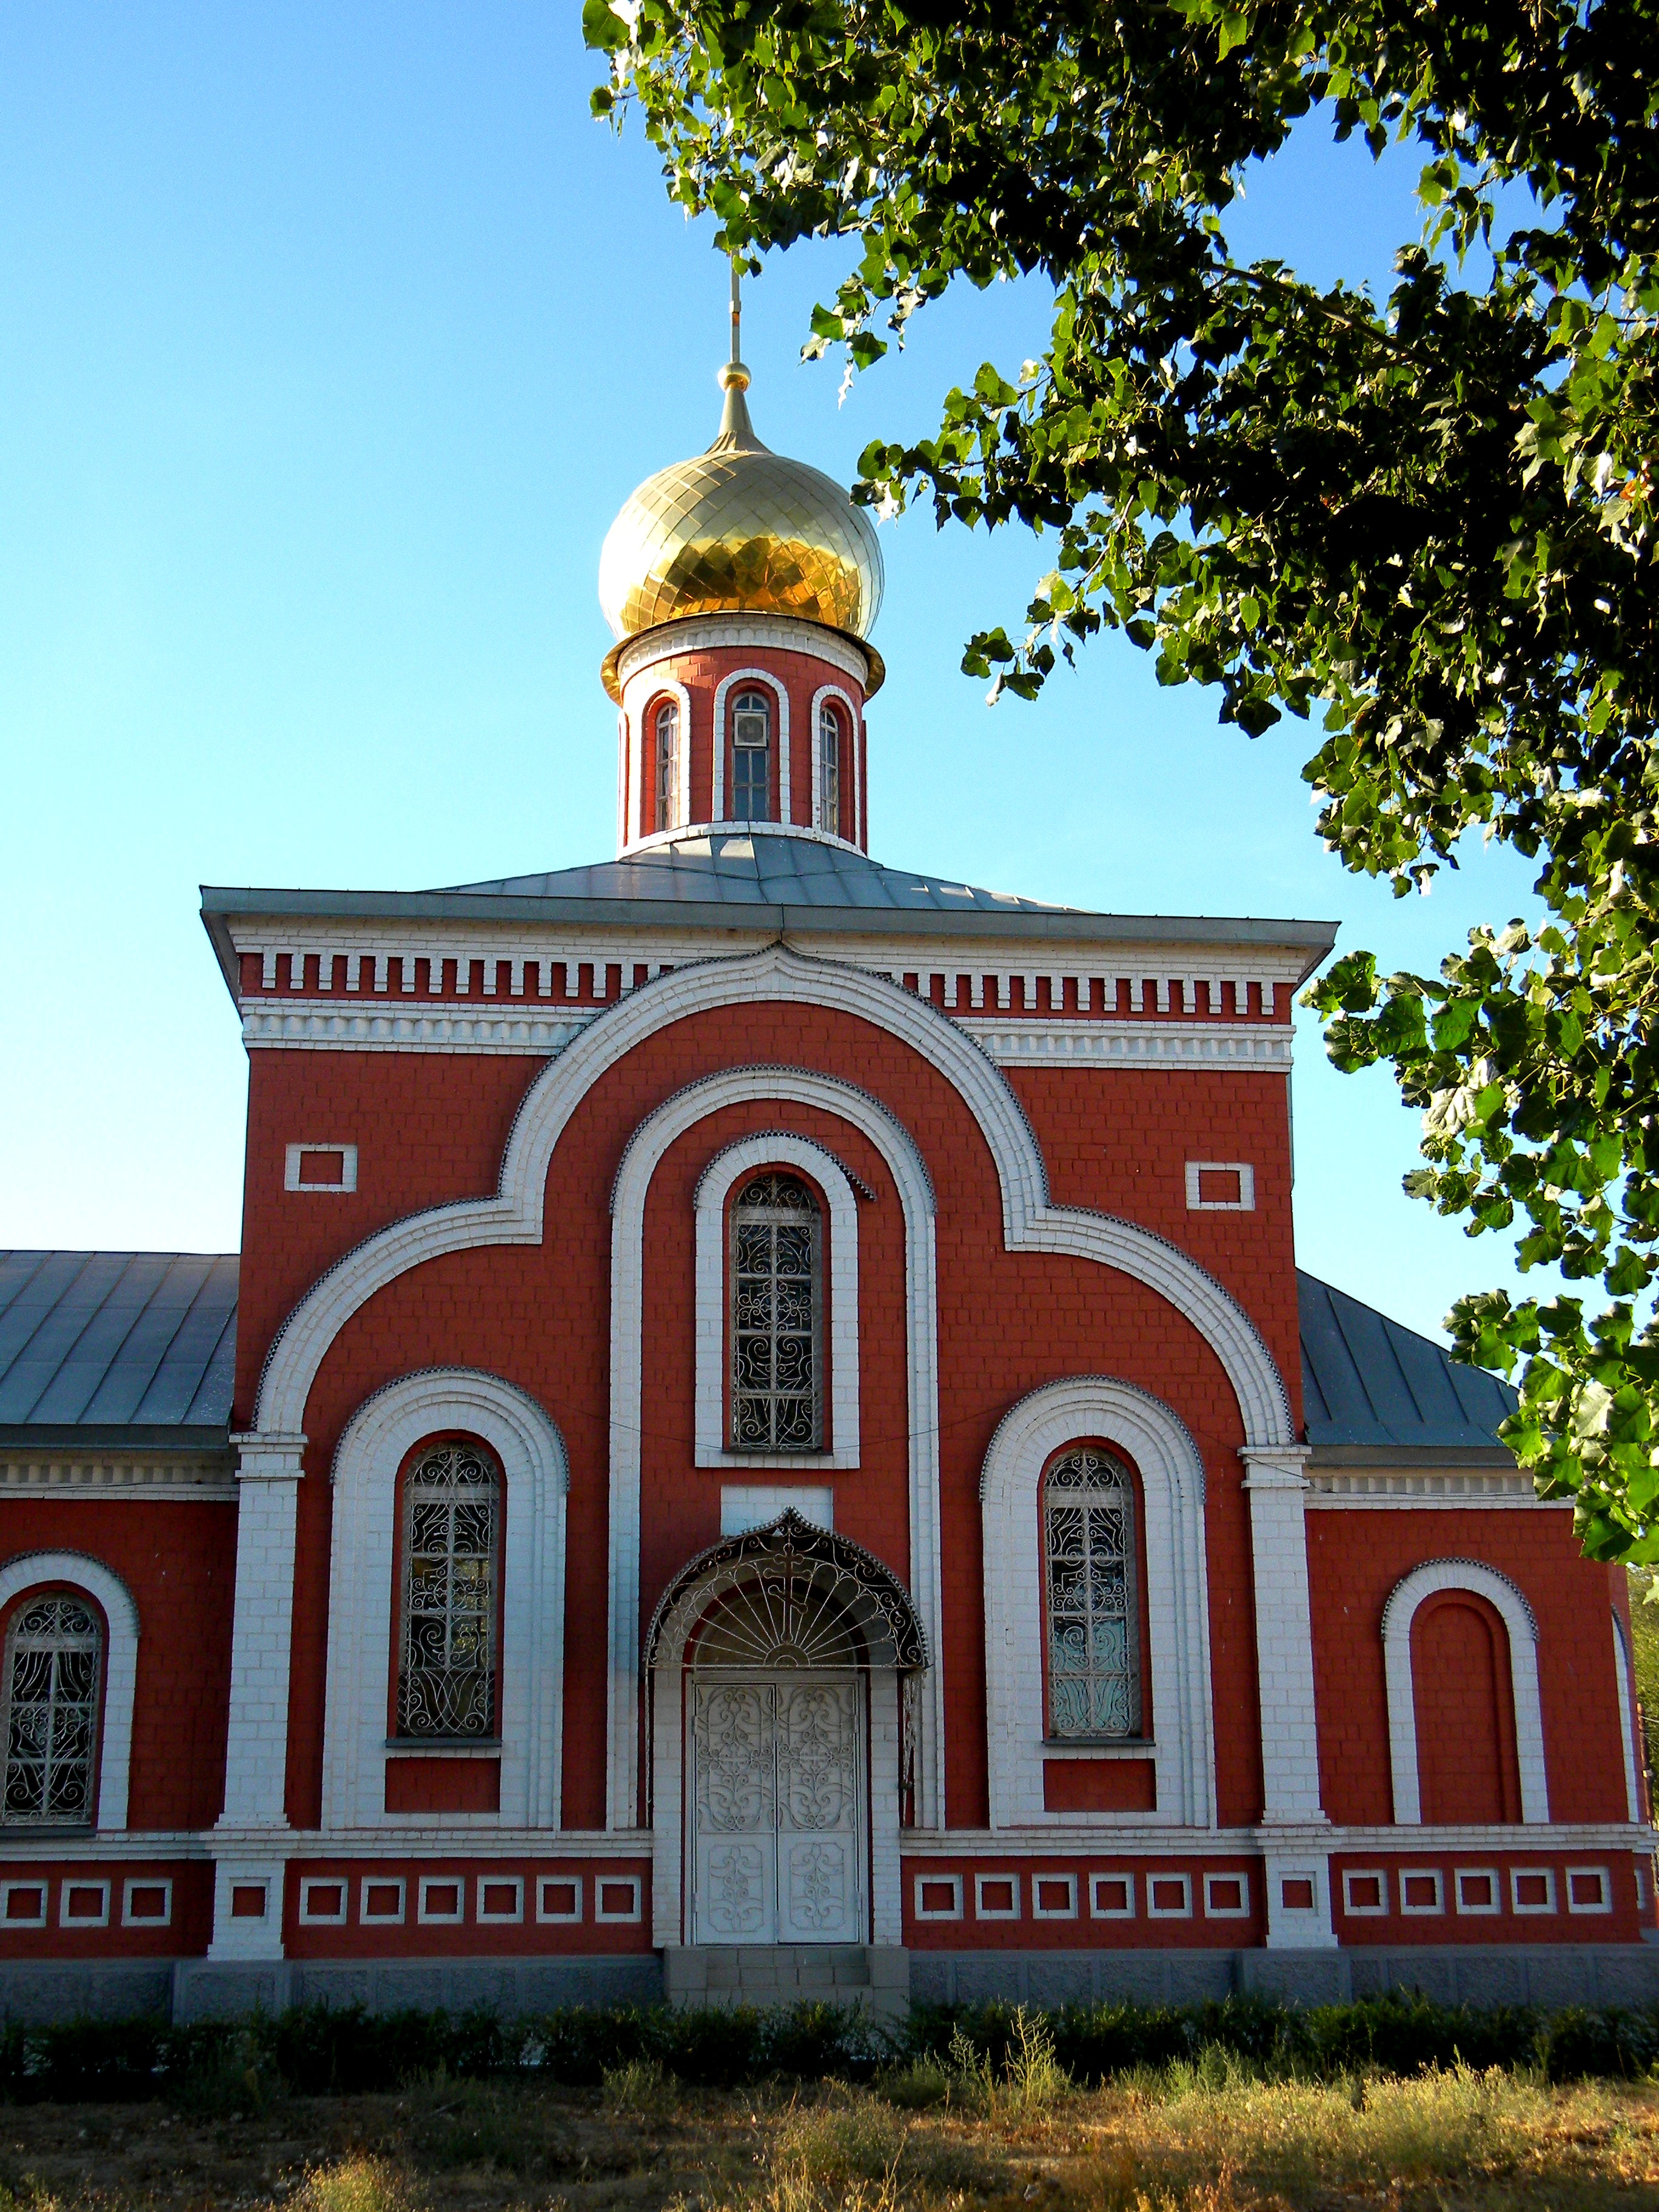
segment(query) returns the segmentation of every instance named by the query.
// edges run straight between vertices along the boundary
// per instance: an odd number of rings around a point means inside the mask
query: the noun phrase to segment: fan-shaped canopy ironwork
[[[890,1570],[860,1546],[810,1522],[791,1508],[771,1524],[724,1540],[690,1560],[665,1590],[647,1630],[643,1655],[647,1668],[678,1659],[695,1630],[690,1661],[700,1667],[862,1668],[889,1668],[912,1674],[928,1665],[925,1633],[908,1595]]]

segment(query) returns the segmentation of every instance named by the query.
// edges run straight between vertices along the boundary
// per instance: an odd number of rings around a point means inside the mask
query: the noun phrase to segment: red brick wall
[[[1407,1573],[1428,1560],[1462,1558],[1480,1560],[1509,1577],[1526,1595],[1539,1625],[1538,1661],[1551,1816],[1559,1822],[1622,1820],[1626,1814],[1607,1568],[1583,1559],[1572,1536],[1571,1514],[1558,1509],[1344,1509],[1310,1510],[1307,1519],[1323,1805],[1331,1819],[1343,1824],[1386,1825],[1393,1819],[1381,1621],[1389,1593]]]
[[[701,1014],[664,1029],[599,1080],[567,1125],[550,1174],[544,1245],[457,1253],[409,1273],[368,1301],[330,1350],[307,1408],[307,1477],[301,1486],[289,1784],[290,1816],[304,1826],[318,1820],[328,1559],[328,1468],[342,1425],[373,1389],[428,1364],[475,1364],[506,1376],[540,1401],[561,1425],[571,1458],[564,1791],[568,1825],[597,1825],[603,1817],[611,1182],[628,1136],[668,1095],[695,1078],[747,1063],[807,1065],[851,1077],[895,1111],[924,1152],[937,1192],[945,1686],[951,1820],[970,1825],[987,1818],[979,1477],[992,1432],[1014,1400],[1054,1378],[1103,1369],[1139,1384],[1178,1409],[1208,1470],[1212,1656],[1217,1694],[1219,1803],[1224,1822],[1253,1820],[1261,1800],[1248,1522],[1236,1453],[1242,1437],[1235,1398],[1215,1356],[1189,1325],[1146,1288],[1084,1261],[1005,1252],[1000,1187],[984,1139],[958,1094],[921,1054],[872,1024],[823,1010],[766,1005]],[[531,1064],[485,1057],[330,1054],[257,1055],[240,1374],[251,1386],[274,1328],[309,1278],[368,1229],[428,1203],[494,1189],[500,1152]],[[902,1237],[897,1197],[878,1158],[851,1127],[770,1103],[699,1124],[664,1162],[649,1202],[646,1614],[666,1577],[717,1530],[719,1477],[691,1467],[691,1184],[702,1163],[739,1131],[769,1125],[820,1134],[878,1194],[860,1208],[864,1467],[836,1480],[839,1524],[908,1576]],[[1059,1080],[1073,1087],[1073,1121],[1122,1129],[1166,1182],[1184,1159],[1189,1121],[1173,1118],[1162,1079],[1080,1068]],[[359,1219],[344,1220],[345,1198],[283,1199],[282,1146],[301,1134],[356,1139],[361,1127]],[[1233,1240],[1244,1273],[1250,1237],[1289,1255],[1265,1116],[1283,1081],[1269,1078],[1257,1156],[1267,1200],[1255,1215],[1190,1218]],[[1288,1291],[1263,1263],[1259,1274],[1268,1340],[1285,1339]],[[1056,1195],[1099,1205],[1067,1162]],[[1191,1079],[1243,1101],[1255,1079]],[[1048,1118],[1062,1112],[1064,1092],[1045,1077]]]
[[[127,1826],[137,1830],[180,1830],[211,1826],[222,1808],[234,1567],[235,1508],[233,1504],[43,1499],[20,1494],[6,1500],[5,1558],[44,1549],[84,1553],[117,1575],[133,1596],[140,1620]]]

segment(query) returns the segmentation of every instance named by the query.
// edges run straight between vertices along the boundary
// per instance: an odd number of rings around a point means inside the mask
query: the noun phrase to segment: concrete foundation
[[[763,2008],[814,2001],[864,2005],[875,2017],[901,2019],[908,2010],[910,1991],[909,1954],[900,1946],[823,1945],[670,1947],[662,1953],[665,1996],[675,2006],[753,2006]]]

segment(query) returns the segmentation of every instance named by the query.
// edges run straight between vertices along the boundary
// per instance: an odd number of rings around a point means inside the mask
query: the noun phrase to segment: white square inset
[[[45,1879],[14,1881],[0,1883],[0,1929],[43,1928],[46,1925],[49,1883]]]
[[[172,1924],[173,1885],[172,1878],[140,1876],[128,1879],[124,1883],[122,1913],[123,1925],[164,1927]]]
[[[595,1921],[604,1923],[638,1922],[641,1917],[641,1883],[639,1876],[600,1875],[595,1877]]]
[[[421,1876],[417,1893],[417,1923],[431,1925],[454,1925],[463,1923],[465,1917],[465,1876],[459,1875]]]
[[[1021,1917],[1021,1879],[1018,1874],[975,1874],[975,1905],[976,1919],[992,1921],[1014,1921]]]
[[[720,1492],[720,1534],[724,1539],[769,1525],[791,1508],[812,1524],[827,1530],[834,1529],[834,1487],[793,1484],[722,1486]]]
[[[301,1924],[337,1926],[346,1924],[349,1909],[349,1876],[312,1876],[301,1879],[298,1919]]]
[[[1612,1885],[1608,1869],[1604,1867],[1567,1867],[1565,1873],[1568,1912],[1573,1915],[1611,1913],[1613,1908]]]
[[[1090,1910],[1091,1917],[1105,1919],[1133,1919],[1136,1912],[1135,1877],[1132,1873],[1096,1873],[1090,1876]]]
[[[402,1925],[405,1918],[405,1884],[402,1878],[364,1876],[360,1886],[359,1923],[364,1925]]]
[[[1146,1876],[1147,1914],[1150,1918],[1176,1918],[1192,1917],[1192,1878],[1185,1874],[1149,1873]]]
[[[1255,1211],[1254,1174],[1251,1164],[1188,1161],[1185,1167],[1186,1201],[1188,1211]]]
[[[1518,1916],[1553,1914],[1556,1910],[1555,1872],[1550,1868],[1511,1868],[1510,1877],[1511,1910]]]
[[[1206,1873],[1204,1876],[1204,1910],[1206,1918],[1248,1918],[1250,1911],[1249,1875],[1243,1871],[1229,1873]]]
[[[523,1921],[524,1885],[521,1876],[482,1875],[477,1878],[477,1917],[481,1923],[507,1923]],[[617,1917],[632,1917],[631,1913]]]
[[[90,1881],[65,1876],[60,1883],[58,1925],[64,1929],[106,1927],[109,1920],[111,1886],[108,1881]]]
[[[963,1883],[960,1875],[917,1875],[915,1879],[915,1917],[919,1921],[958,1921],[963,1917]]]
[[[1455,1911],[1460,1915],[1489,1916],[1501,1912],[1503,1899],[1501,1875],[1496,1869],[1458,1869],[1454,1870],[1454,1894]]]
[[[1444,1909],[1443,1878],[1438,1869],[1401,1869],[1397,1871],[1401,1915],[1418,1917],[1440,1915]]]
[[[1072,1919],[1078,1916],[1078,1887],[1076,1875],[1070,1874],[1034,1873],[1031,1877],[1033,1918],[1046,1920]]]
[[[298,1143],[287,1146],[284,1188],[287,1191],[341,1194],[355,1192],[357,1186],[358,1152],[356,1144],[333,1143]]]
[[[537,1921],[544,1923],[579,1923],[582,1918],[582,1878],[579,1875],[544,1875],[538,1878],[537,1890]]]
[[[1346,1917],[1370,1917],[1386,1916],[1389,1909],[1388,1876],[1382,1869],[1345,1869],[1343,1875],[1343,1904]]]

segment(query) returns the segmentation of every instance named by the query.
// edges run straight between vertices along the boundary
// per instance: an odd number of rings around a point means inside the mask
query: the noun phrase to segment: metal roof
[[[550,872],[446,887],[446,892],[546,899],[629,900],[896,912],[1066,914],[1073,909],[975,888],[952,878],[921,875],[886,866],[851,848],[808,838],[765,833],[699,835],[650,848],[622,860]]]
[[[148,1253],[0,1251],[0,1443],[146,1445],[222,1443],[228,1431],[233,1390],[239,1255]]]
[[[1416,1459],[1514,1465],[1496,1430],[1519,1402],[1513,1389],[1492,1373],[1454,1361],[1442,1347],[1332,1285],[1298,1270],[1297,1289],[1306,1439],[1320,1459],[1408,1463]]]
[[[617,861],[412,892],[203,886],[202,915],[234,1000],[240,994],[228,918],[303,916],[331,919],[705,928],[862,934],[1011,939],[1025,942],[1099,943],[1289,950],[1302,954],[1300,976],[1311,972],[1336,940],[1335,922],[1229,917],[1120,915],[1054,905],[968,885],[948,875],[921,874],[884,866],[848,847],[757,826],[752,833],[696,833]]]

